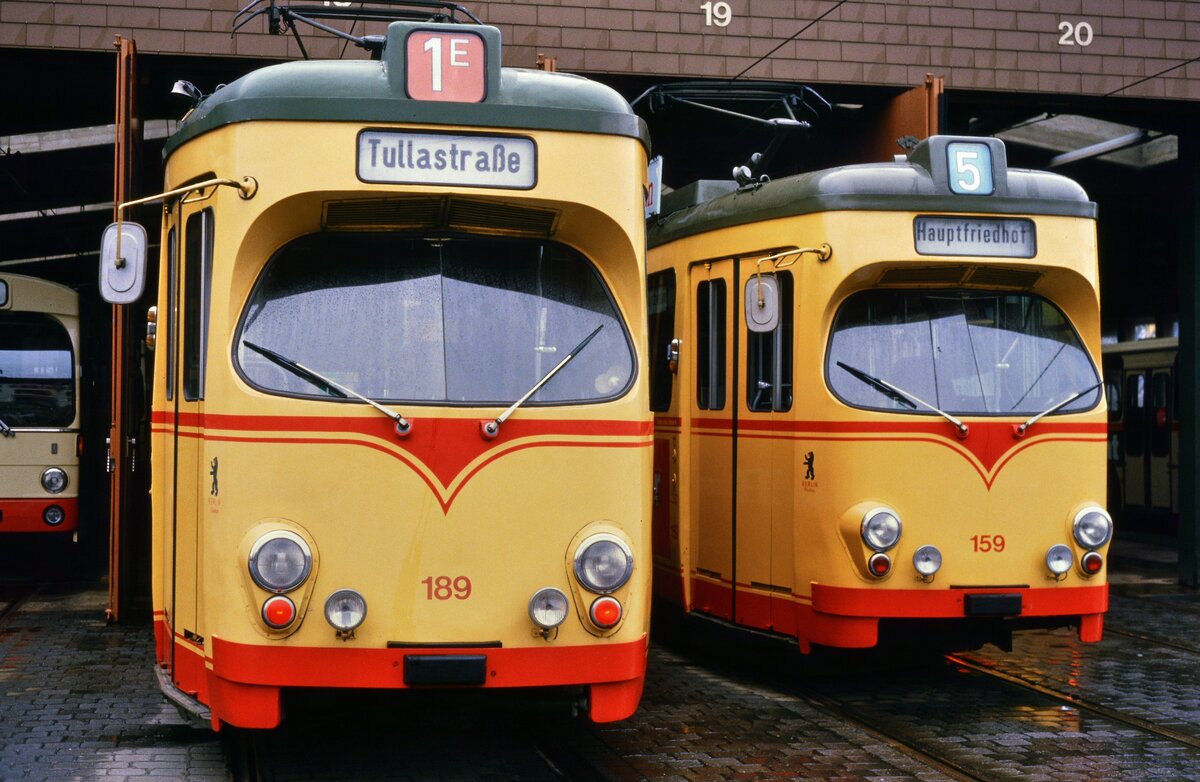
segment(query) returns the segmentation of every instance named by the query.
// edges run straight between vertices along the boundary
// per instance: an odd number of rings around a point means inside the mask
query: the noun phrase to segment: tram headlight
[[[869,547],[878,552],[884,552],[894,547],[899,541],[902,530],[902,525],[898,514],[889,508],[882,507],[869,510],[864,516],[861,527],[861,534],[864,541]]]
[[[363,623],[367,610],[367,605],[364,597],[354,589],[342,589],[331,594],[325,603],[324,612],[326,618],[330,625],[340,632],[348,632],[355,629]]]
[[[1049,549],[1046,555],[1046,565],[1053,575],[1057,578],[1062,578],[1071,569],[1073,561],[1073,554],[1070,548],[1063,544],[1056,544]]]
[[[923,579],[930,580],[940,569],[942,565],[942,554],[935,546],[927,545],[918,548],[914,554],[913,561],[914,567]]]
[[[303,583],[311,571],[312,555],[307,543],[299,536],[292,532],[280,530],[271,532],[259,538],[251,549],[249,560],[249,571],[255,583],[265,590],[278,593],[291,591]]]
[[[44,523],[50,526],[56,526],[62,523],[65,519],[65,512],[59,505],[50,505],[44,509],[42,514]]]
[[[577,578],[584,587],[593,592],[602,594],[612,592],[626,583],[632,574],[634,564],[631,549],[619,538],[610,534],[599,534],[587,538],[580,546],[576,553],[574,561],[574,572]]]
[[[529,615],[534,624],[546,630],[550,630],[562,624],[567,618],[569,606],[568,598],[563,591],[553,587],[546,587],[535,592],[530,601],[528,607]]]
[[[65,490],[68,484],[68,478],[66,472],[57,467],[50,467],[45,469],[41,475],[41,486],[48,492],[54,494],[60,493]]]
[[[1093,506],[1082,510],[1076,515],[1073,525],[1073,534],[1076,541],[1084,548],[1093,549],[1102,547],[1110,540],[1113,530],[1113,522],[1108,513],[1101,508]]]

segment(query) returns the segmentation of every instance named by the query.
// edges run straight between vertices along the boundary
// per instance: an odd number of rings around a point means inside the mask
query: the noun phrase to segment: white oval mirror
[[[780,300],[778,282],[774,275],[756,275],[747,280],[745,291],[746,326],[752,332],[769,332],[777,327],[779,320],[779,306]]]
[[[100,292],[103,299],[110,304],[131,304],[140,297],[144,289],[147,246],[147,235],[144,227],[135,222],[111,223],[105,230],[102,237],[100,265]],[[118,231],[120,231],[120,245],[118,249]]]

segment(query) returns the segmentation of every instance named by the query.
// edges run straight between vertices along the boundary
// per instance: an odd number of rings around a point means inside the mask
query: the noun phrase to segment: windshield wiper
[[[4,437],[15,437],[15,433],[11,427],[0,418],[0,434]]]
[[[837,366],[841,367],[861,381],[875,388],[890,397],[908,405],[914,409],[919,405],[927,408],[943,417],[957,428],[959,437],[964,438],[968,435],[969,429],[967,424],[952,415],[908,392],[886,381],[868,374],[861,370],[838,361]]]
[[[398,434],[407,435],[411,429],[411,423],[402,415],[387,408],[381,404],[352,390],[297,362],[276,352],[243,339],[243,344],[273,362],[330,394],[345,398],[353,397],[367,403],[394,421]]]
[[[1041,412],[1031,417],[1023,423],[1014,428],[1014,434],[1018,437],[1023,436],[1028,428],[1045,416],[1050,414],[1062,408],[1081,397],[1099,388],[1103,384],[1102,380],[1081,391],[1075,393],[1060,402]]]
[[[481,428],[484,436],[490,439],[497,436],[501,427],[516,410],[539,390],[556,374],[570,362],[603,328],[603,323],[588,335],[528,391],[495,419],[484,423]]]

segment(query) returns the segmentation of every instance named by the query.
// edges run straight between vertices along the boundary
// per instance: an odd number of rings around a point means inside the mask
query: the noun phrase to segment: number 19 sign
[[[408,35],[406,51],[406,89],[409,97],[418,100],[443,101],[469,103],[482,102],[485,96],[487,81],[487,54],[483,38],[472,32],[417,30]]]

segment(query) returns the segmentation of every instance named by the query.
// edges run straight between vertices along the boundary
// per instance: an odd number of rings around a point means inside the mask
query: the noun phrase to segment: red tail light
[[[293,602],[285,596],[278,595],[270,598],[263,604],[262,615],[264,622],[269,626],[275,629],[281,629],[290,625],[296,619],[296,608]]]
[[[604,596],[594,601],[590,610],[591,619],[596,626],[605,629],[613,627],[618,624],[622,616],[622,606],[614,597]]]

